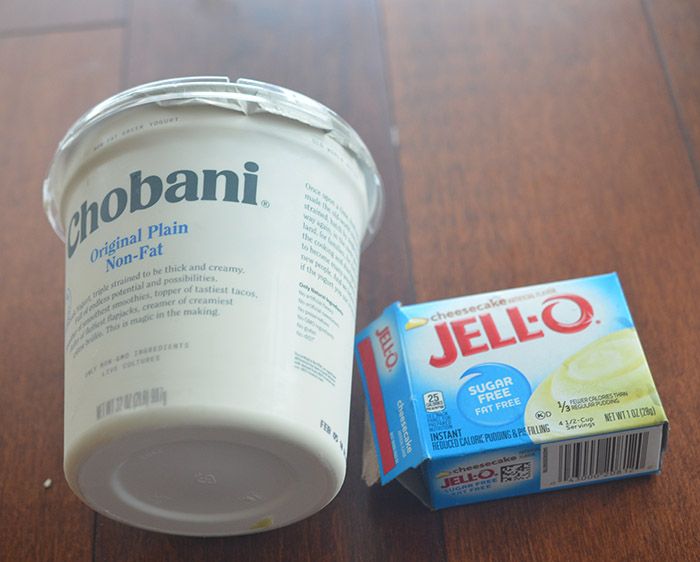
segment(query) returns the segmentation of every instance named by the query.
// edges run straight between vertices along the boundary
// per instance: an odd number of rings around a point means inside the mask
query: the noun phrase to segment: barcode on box
[[[590,482],[623,476],[658,471],[660,464],[662,433],[662,425],[649,429],[622,432],[594,438],[573,440],[541,446],[541,489],[570,485],[582,482]]]

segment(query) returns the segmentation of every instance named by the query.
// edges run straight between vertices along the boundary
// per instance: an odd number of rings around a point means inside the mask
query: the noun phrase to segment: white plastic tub
[[[44,187],[45,206],[53,227],[66,242],[65,474],[72,490],[94,509],[111,518],[142,528],[187,535],[234,535],[281,527],[319,511],[337,494],[345,476],[359,251],[378,226],[382,208],[381,182],[369,152],[353,129],[326,107],[294,92],[262,83],[203,77],[163,81],[130,89],[99,104],[76,123],[59,146]]]

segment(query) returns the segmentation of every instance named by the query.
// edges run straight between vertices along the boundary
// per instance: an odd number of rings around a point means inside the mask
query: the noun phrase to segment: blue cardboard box
[[[394,303],[356,337],[356,354],[368,404],[368,424],[374,446],[365,449],[365,480],[385,484],[397,478],[433,509],[659,472],[669,426],[616,273],[597,276],[413,305]]]

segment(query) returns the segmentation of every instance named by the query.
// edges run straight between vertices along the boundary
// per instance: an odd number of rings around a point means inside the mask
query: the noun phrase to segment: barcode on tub
[[[542,445],[541,454],[542,469],[541,476],[541,487],[545,488],[598,480],[659,470],[661,439],[661,426],[646,430],[623,432],[590,439],[581,439],[547,445]]]
[[[96,410],[97,419],[99,420],[110,415],[118,413],[127,410],[132,410],[153,405],[162,404],[164,407],[167,403],[167,391],[162,387],[155,387],[157,388],[145,389],[117,396],[101,403],[97,405]]]

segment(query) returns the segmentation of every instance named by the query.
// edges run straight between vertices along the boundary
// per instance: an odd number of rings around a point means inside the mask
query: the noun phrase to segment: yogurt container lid
[[[210,76],[175,78],[148,83],[121,92],[99,103],[80,117],[72,126],[59,144],[43,185],[43,204],[51,224],[61,239],[66,240],[60,214],[60,203],[66,187],[66,176],[67,163],[83,135],[95,126],[114,116],[130,109],[151,104],[163,107],[190,105],[209,105],[236,111],[246,115],[269,114],[280,116],[323,131],[351,153],[355,158],[365,177],[369,218],[362,246],[367,246],[378,230],[383,213],[384,201],[381,177],[369,151],[355,130],[335,112],[322,104],[302,94],[279,86],[248,79],[239,79],[233,83],[228,77]]]

